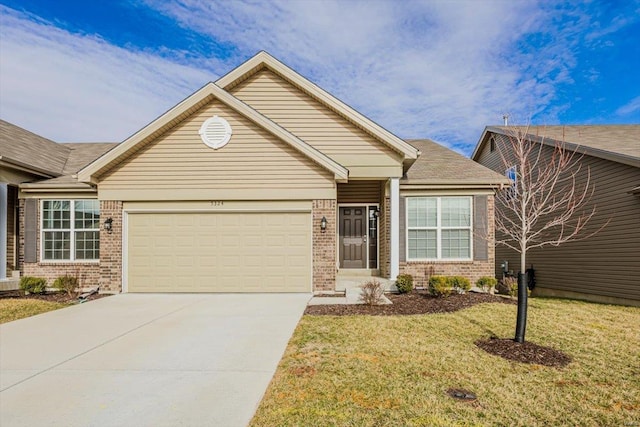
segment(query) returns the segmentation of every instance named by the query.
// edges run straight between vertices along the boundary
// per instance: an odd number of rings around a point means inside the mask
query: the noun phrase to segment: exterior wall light
[[[324,233],[326,231],[327,225],[327,221],[326,217],[323,216],[320,222],[320,227],[322,232]]]
[[[111,234],[113,230],[113,225],[112,227],[113,219],[111,218],[107,218],[104,222],[103,226],[104,230]]]

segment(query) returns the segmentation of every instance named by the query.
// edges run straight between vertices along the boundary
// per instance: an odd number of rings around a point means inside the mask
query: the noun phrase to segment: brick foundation
[[[443,275],[450,276],[454,275],[466,277],[470,279],[472,286],[480,277],[487,276],[494,277],[493,259],[491,262],[487,261],[451,262],[400,262],[400,274],[411,274],[414,279],[414,285],[417,287],[427,287],[429,276],[436,275]]]
[[[336,275],[337,269],[336,264],[337,232],[336,234],[337,216],[336,210],[337,206],[336,200],[314,200],[312,203],[312,236],[313,288],[314,292],[329,291],[335,291]],[[323,233],[320,228],[320,222],[324,216],[327,220],[327,227]]]

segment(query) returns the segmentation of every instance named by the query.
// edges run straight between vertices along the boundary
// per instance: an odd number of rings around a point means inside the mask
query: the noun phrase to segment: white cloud
[[[405,2],[273,1],[269,2],[235,1],[220,4],[203,0],[183,0],[171,2],[147,0],[147,4],[191,29],[234,44],[248,56],[261,49],[267,50],[318,84],[401,137],[430,137],[450,143],[474,144],[485,125],[499,123],[504,112],[526,119],[537,114],[544,120],[554,120],[553,112],[541,115],[554,97],[556,83],[569,79],[567,70],[573,62],[571,51],[555,40],[544,45],[537,51],[521,52],[516,44],[529,34],[547,31],[538,27],[548,13],[532,2]],[[550,60],[540,61],[541,49]]]
[[[616,114],[620,116],[627,116],[640,111],[640,96],[634,98],[624,105],[620,107],[616,110]]]
[[[234,57],[223,61],[208,58],[180,59],[178,52],[138,52],[114,46],[96,37],[71,33],[9,9],[3,9],[3,24],[0,29],[0,52],[2,59],[0,114],[5,119],[57,140],[121,140],[205,83],[226,72],[263,48],[308,78],[401,137],[430,137],[469,152],[486,124],[500,123],[504,111],[519,121],[553,122],[565,105],[551,107],[557,84],[570,81],[570,71],[575,64],[569,40],[586,22],[581,18],[559,30],[542,27],[553,12],[534,2],[457,2],[271,1],[145,0],[145,5],[173,19],[188,29],[235,47]]]
[[[181,64],[151,53],[131,51],[111,45],[97,37],[69,33],[33,17],[1,7],[2,19],[0,30],[0,94],[0,116],[6,120],[49,138],[59,141],[121,141],[207,82],[218,77],[212,72]]]

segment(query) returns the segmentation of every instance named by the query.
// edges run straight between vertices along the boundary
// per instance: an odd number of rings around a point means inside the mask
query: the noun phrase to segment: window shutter
[[[399,228],[400,226],[399,235],[399,246],[400,244],[399,253],[399,262],[406,262],[406,240],[407,236],[406,223],[406,212],[405,214],[406,206],[405,197],[399,197]]]
[[[24,228],[25,232],[24,239],[24,263],[33,263],[37,262],[37,219],[38,201],[35,199],[26,199],[24,207]]]
[[[473,238],[474,252],[474,260],[481,261],[488,261],[488,243],[486,238],[488,231],[487,196],[474,196],[474,234]]]

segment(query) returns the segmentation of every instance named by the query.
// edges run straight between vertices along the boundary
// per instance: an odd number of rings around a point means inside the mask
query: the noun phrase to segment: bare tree
[[[586,238],[598,232],[585,233],[585,227],[595,213],[595,206],[590,209],[586,206],[593,193],[590,176],[590,170],[586,169],[586,179],[578,179],[582,166],[583,155],[576,150],[567,149],[564,140],[550,144],[550,140],[532,138],[529,134],[529,126],[523,127],[513,126],[507,137],[496,138],[495,143],[508,178],[512,180],[511,187],[500,191],[496,196],[495,215],[496,243],[507,246],[520,254],[520,270],[518,276],[518,311],[516,327],[515,341],[522,343],[525,339],[527,308],[526,256],[528,250],[548,246],[558,246],[567,242]]]

